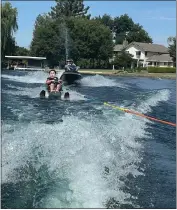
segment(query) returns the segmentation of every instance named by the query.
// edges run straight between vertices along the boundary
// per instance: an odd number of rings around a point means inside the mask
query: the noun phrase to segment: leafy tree
[[[58,65],[58,62],[64,62],[67,54],[77,62],[83,64],[83,66],[92,67],[108,66],[109,62],[109,58],[111,58],[113,52],[112,31],[116,32],[117,39],[117,43],[122,43],[125,38],[129,41],[150,42],[152,41],[145,30],[139,24],[135,24],[131,18],[127,14],[114,18],[106,14],[102,17],[98,17],[90,19],[88,18],[87,14],[89,7],[85,8],[82,0],[76,1],[56,0],[57,4],[47,16],[47,14],[38,16],[35,23],[35,28],[33,34],[33,39],[31,45],[31,53],[37,56],[46,56],[52,65]],[[119,61],[124,58],[119,56]],[[125,65],[122,60],[120,65]],[[128,59],[126,54],[122,54]]]
[[[33,39],[30,46],[31,54],[35,56],[46,56],[49,61],[50,66],[51,65],[58,65],[58,61],[62,59],[63,58],[65,54],[64,45],[64,40],[62,39],[60,26],[58,25],[56,21],[52,20],[52,18],[45,14],[46,15],[39,15],[36,20],[35,24],[35,28],[33,32]]]
[[[68,27],[68,23],[71,18],[73,18],[84,17],[89,19],[90,15],[86,16],[89,7],[85,7],[83,3],[83,0],[56,0],[56,6],[51,8],[51,12],[47,16],[46,14],[42,16],[40,14],[37,18],[35,25],[35,29],[33,35],[33,40],[31,44],[31,50],[34,55],[36,53],[46,55],[47,57],[53,64],[59,62],[56,60],[65,60],[65,54],[66,56],[72,49],[72,52],[77,51],[76,47],[75,49],[70,34],[70,28]],[[40,45],[43,42],[44,38],[44,36],[46,40],[45,44]],[[49,43],[50,47],[45,46]],[[69,52],[67,52],[69,48]]]
[[[13,34],[17,31],[18,27],[17,22],[17,9],[12,7],[11,3],[7,2],[6,2],[1,5],[1,45],[2,61],[4,58],[5,54],[12,54],[15,46],[15,39],[13,38]]]
[[[169,47],[169,53],[173,60],[175,66],[176,68],[176,37],[169,37],[167,41],[168,41],[169,45],[168,49]]]
[[[134,41],[139,42],[143,42],[152,43],[152,39],[148,34],[143,28],[143,27],[138,24],[135,24],[131,18],[126,14],[119,16],[114,19],[114,23],[115,29],[117,35],[116,44],[122,44],[124,39],[126,38],[129,43],[133,42]]]
[[[111,30],[113,29],[114,25],[114,20],[110,15],[106,14],[104,14],[101,18],[101,16],[93,18],[95,20],[101,21],[99,22],[103,24],[106,26]]]
[[[115,17],[113,20],[108,14],[107,16],[106,14],[101,17],[100,16],[95,19],[100,20],[100,22],[109,27],[110,30],[115,32],[116,34],[116,44],[122,44],[124,39],[126,38],[129,43],[135,41],[139,42],[143,42],[152,43],[152,39],[148,34],[143,28],[141,25],[134,23],[134,21],[126,14],[119,16],[121,17]]]
[[[51,8],[53,10],[49,13],[52,18],[57,19],[63,17],[82,17],[86,16],[87,13],[89,9],[89,7],[85,7],[83,3],[83,0],[55,0],[56,2],[56,6]],[[90,16],[91,15],[87,16],[89,18]]]
[[[95,20],[90,20],[83,18],[70,17],[68,20],[68,24],[67,29],[69,34],[68,43],[68,48],[70,53],[70,57],[72,57],[75,61],[79,61],[81,59],[87,59],[90,61],[90,65],[94,66],[96,61],[99,63],[103,60],[107,63],[112,54],[113,48],[112,37],[109,29],[102,24]],[[54,20],[48,16],[39,16],[36,21],[35,25],[35,29],[33,35],[33,39],[31,45],[31,51],[34,55],[39,56],[46,56],[50,60],[51,64],[56,65],[60,61],[65,60],[65,26],[57,20]]]
[[[15,38],[13,37],[9,37],[7,42],[6,45],[5,50],[3,52],[3,56],[8,55],[14,55],[15,51]]]
[[[77,60],[81,58],[86,59],[90,59],[90,65],[94,66],[96,59],[98,63],[102,60],[108,61],[109,59],[112,55],[113,49],[112,36],[109,29],[102,24],[101,24],[96,20],[88,20],[81,18],[77,18],[79,19],[73,19],[73,27],[70,29],[74,47],[74,51],[72,54]]]
[[[120,52],[120,54],[116,55],[115,60],[114,58],[113,64],[118,68],[122,68],[123,66],[126,70],[126,68],[130,68],[132,63],[134,62],[133,55],[130,54],[123,50],[123,51]]]
[[[152,43],[152,39],[148,34],[143,28],[143,27],[138,24],[134,24],[132,31],[130,31],[127,35],[127,41],[130,43],[134,41],[137,42]]]
[[[27,49],[23,47],[15,46],[15,48],[14,55],[19,56],[29,56],[30,55],[30,51]]]
[[[130,31],[134,30],[133,29],[134,23],[132,19],[126,14],[123,14],[125,15],[121,15],[120,17],[115,17],[114,20],[114,27],[116,34],[119,34],[124,33]]]

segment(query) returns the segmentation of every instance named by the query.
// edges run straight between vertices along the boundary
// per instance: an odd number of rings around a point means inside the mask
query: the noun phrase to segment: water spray
[[[65,28],[65,52],[66,60],[68,60],[69,53],[68,44],[68,31],[66,26]]]
[[[117,109],[124,112],[136,115],[141,117],[146,118],[152,121],[155,121],[161,123],[170,125],[176,127],[176,124],[175,123],[162,120],[158,119],[157,118],[148,116],[141,113],[130,110],[125,108],[119,107],[115,105],[110,104],[106,102],[104,102],[104,105],[111,107],[115,109]]]

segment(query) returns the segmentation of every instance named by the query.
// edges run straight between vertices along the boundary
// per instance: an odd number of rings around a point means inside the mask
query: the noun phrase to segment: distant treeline
[[[50,66],[56,66],[64,64],[66,57],[74,59],[75,63],[83,68],[110,68],[110,64],[109,60],[113,55],[113,50],[114,44],[122,44],[125,39],[125,37],[129,44],[131,41],[152,43],[154,41],[143,28],[142,26],[135,22],[126,14],[113,18],[110,15],[106,14],[102,16],[92,18],[89,12],[89,7],[85,7],[83,0],[69,0],[65,1],[61,0],[56,0],[56,6],[51,8],[50,12],[46,14],[38,16],[35,22],[32,41],[30,46],[30,50],[17,46],[15,42],[14,33],[18,30],[17,17],[18,13],[16,8],[13,8],[9,2],[2,3],[2,19],[1,23],[2,33],[2,43],[1,47],[2,57],[3,59],[5,54],[12,55],[21,55],[46,56]],[[169,45],[172,54],[176,56],[176,51],[174,51],[176,44],[176,38],[170,46]],[[131,60],[128,56],[123,63],[125,63]],[[125,57],[125,51],[124,53],[122,57]],[[112,41],[114,37],[115,43]],[[116,58],[116,60],[120,60],[120,58]]]

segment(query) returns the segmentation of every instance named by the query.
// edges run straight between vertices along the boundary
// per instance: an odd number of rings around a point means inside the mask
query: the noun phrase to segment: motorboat
[[[65,67],[65,71],[63,73],[60,78],[63,82],[68,84],[72,84],[80,80],[81,78],[82,80],[82,76],[78,71],[79,67],[78,67],[74,65],[70,65],[69,67],[68,65],[66,69]]]

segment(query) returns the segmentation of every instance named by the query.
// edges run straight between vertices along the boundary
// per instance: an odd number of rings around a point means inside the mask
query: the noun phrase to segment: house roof
[[[5,56],[6,58],[15,59],[29,59],[40,60],[44,60],[47,58],[45,57],[37,57],[23,56]]]
[[[128,48],[132,46],[134,46],[138,48],[143,51],[152,52],[167,53],[168,53],[168,48],[162,45],[157,44],[145,43],[137,42],[133,42],[129,44],[126,48]]]
[[[119,44],[114,46],[114,51],[121,51],[123,49],[123,45]]]
[[[157,61],[160,62],[158,61],[165,62],[173,62],[172,57],[171,58],[169,54],[163,54],[161,55],[154,55],[148,58],[147,61]]]

